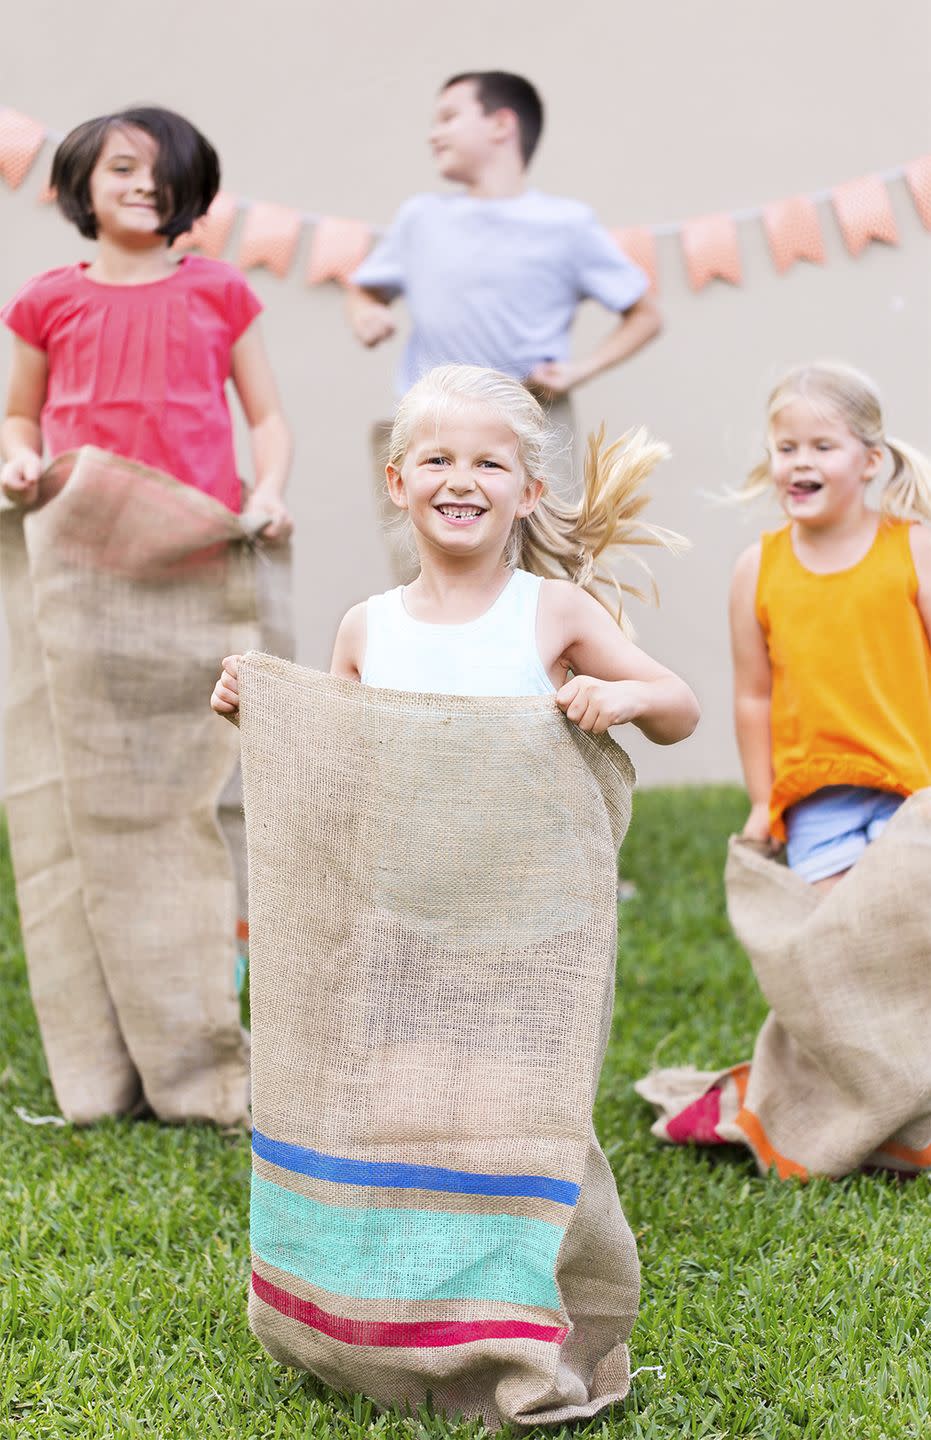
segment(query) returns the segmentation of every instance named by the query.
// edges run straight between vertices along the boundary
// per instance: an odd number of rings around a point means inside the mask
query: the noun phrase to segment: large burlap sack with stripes
[[[753,1152],[762,1173],[774,1166],[778,1176],[843,1175],[861,1167],[886,1167],[908,1172],[931,1168],[931,899],[931,788],[910,797],[849,873],[825,893],[747,843],[732,838],[725,875],[729,916],[771,1010],[758,1037],[751,1061],[718,1073],[684,1069],[656,1071],[635,1086],[660,1111],[653,1133],[671,1142],[744,1143]]]
[[[228,508],[169,477],[88,447],[57,459],[42,477],[39,505],[26,512],[8,506],[0,518],[0,562],[11,645],[11,676],[6,698],[6,805],[30,984],[55,1093],[64,1115],[81,1123],[146,1104],[165,1120],[205,1119],[224,1124],[248,1122],[248,1057],[235,994],[235,895],[232,862],[217,823],[217,801],[237,756],[236,732],[211,713],[208,701],[221,656],[255,639],[255,593],[243,524]]]
[[[628,822],[633,771],[613,742],[580,735],[548,698],[495,699],[425,696],[372,689],[253,654],[241,665],[241,725],[252,919],[253,1147],[251,1325],[273,1357],[379,1401],[522,1425],[577,1420],[626,1395],[629,1383],[627,1342],[638,1304],[637,1250],[592,1126],[592,1106],[611,1019],[616,953],[616,853]]]

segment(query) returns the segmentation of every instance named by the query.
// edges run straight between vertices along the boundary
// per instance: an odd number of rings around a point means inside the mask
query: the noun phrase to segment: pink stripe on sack
[[[433,1348],[446,1347],[487,1339],[530,1339],[559,1344],[563,1342],[568,1332],[566,1327],[553,1327],[518,1321],[431,1322],[409,1323],[352,1320],[331,1314],[271,1283],[253,1270],[251,1287],[259,1298],[284,1315],[341,1342],[363,1346]]]
[[[674,1143],[718,1144],[723,1143],[716,1127],[720,1119],[721,1092],[719,1086],[715,1086],[666,1122],[666,1129],[669,1139]]]

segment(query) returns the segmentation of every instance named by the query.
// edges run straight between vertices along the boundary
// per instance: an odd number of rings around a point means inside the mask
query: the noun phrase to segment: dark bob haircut
[[[458,74],[446,81],[440,93],[459,83],[470,82],[474,84],[476,97],[486,115],[501,109],[511,110],[517,117],[524,166],[528,165],[536,149],[542,132],[544,117],[543,105],[537,89],[522,76],[510,72],[494,71],[477,71]]]
[[[97,238],[98,228],[90,197],[90,178],[110,131],[132,127],[144,131],[154,139],[157,147],[154,175],[156,203],[161,223],[157,231],[170,242],[190,230],[196,220],[207,211],[220,185],[220,169],[217,153],[203,135],[181,115],[158,107],[141,106],[89,120],[72,130],[59,145],[54,155],[50,181],[62,212],[88,240]]]

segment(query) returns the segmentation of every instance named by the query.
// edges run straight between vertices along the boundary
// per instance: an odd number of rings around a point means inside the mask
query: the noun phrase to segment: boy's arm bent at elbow
[[[615,326],[587,356],[580,360],[561,362],[545,362],[536,366],[527,379],[532,388],[550,396],[565,395],[571,390],[629,358],[660,333],[662,326],[661,311],[653,298],[645,295],[620,316]]]
[[[769,805],[773,779],[771,736],[771,702],[772,676],[766,639],[756,614],[756,593],[762,547],[757,543],[741,555],[735,568],[730,595],[730,623],[734,678],[734,713],[736,737],[751,808],[743,833],[748,838],[764,841],[770,838]]]

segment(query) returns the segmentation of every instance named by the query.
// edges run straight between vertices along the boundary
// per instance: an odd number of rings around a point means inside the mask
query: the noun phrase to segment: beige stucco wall
[[[407,193],[433,185],[424,134],[435,88],[453,70],[494,66],[524,71],[538,83],[548,103],[548,129],[532,178],[539,187],[584,198],[609,225],[659,221],[747,206],[891,166],[931,148],[931,10],[925,0],[784,0],[777,6],[750,0],[534,0],[473,0],[468,4],[300,0],[161,0],[154,29],[124,0],[33,0],[6,23],[0,99],[62,131],[93,113],[149,99],[184,110],[214,140],[223,155],[225,187],[243,195],[384,223]],[[642,421],[671,444],[675,458],[659,473],[653,517],[691,535],[695,549],[685,560],[657,562],[663,608],[636,616],[642,643],[693,681],[705,705],[702,727],[690,741],[669,751],[630,743],[645,782],[718,780],[738,775],[731,730],[725,599],[732,559],[764,523],[765,514],[716,509],[707,496],[738,480],[759,447],[764,393],[781,368],[799,359],[836,355],[869,369],[881,383],[890,431],[930,448],[931,244],[901,183],[892,189],[902,246],[873,246],[857,261],[846,255],[830,212],[823,212],[829,263],[775,275],[758,224],[741,227],[745,286],[712,285],[696,296],[687,289],[676,241],[662,242],[662,294],[668,327],[661,341],[624,369],[594,382],[577,396],[584,426],[606,419],[614,431]],[[302,286],[306,233],[292,278],[282,281],[258,271],[253,280],[267,307],[267,336],[298,443],[292,495],[297,522],[297,597],[301,659],[324,666],[336,623],[347,605],[389,583],[369,501],[367,425],[390,407],[396,345],[369,354],[356,347],[343,323],[339,295]],[[34,203],[49,149],[21,191],[0,190],[0,292],[5,297],[35,271],[78,258],[87,248],[53,211]],[[605,327],[607,317],[593,309],[581,316],[576,340],[584,347]]]

